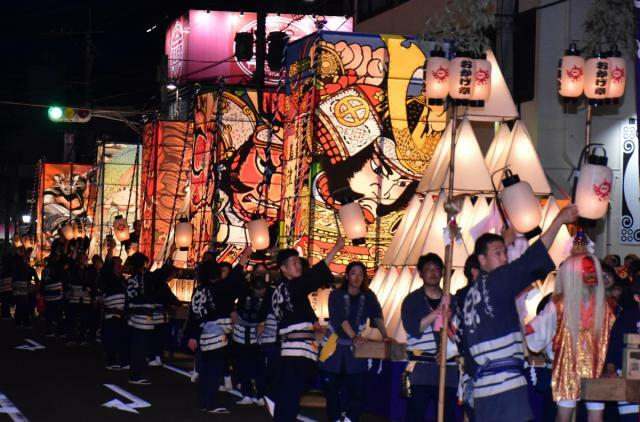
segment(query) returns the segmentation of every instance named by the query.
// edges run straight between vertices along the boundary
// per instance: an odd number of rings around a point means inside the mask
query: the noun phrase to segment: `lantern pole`
[[[592,112],[593,106],[587,100],[586,115],[585,136],[585,145],[587,148],[590,144],[591,138],[591,132]]]
[[[446,373],[446,354],[450,307],[448,302],[444,302],[443,318],[440,340],[438,402],[438,422],[444,422],[445,387]],[[454,100],[452,107],[452,131],[450,152],[449,173],[448,190],[447,203],[452,204],[454,193],[454,180],[455,148],[457,132],[457,108]],[[442,299],[444,301],[444,297],[449,295],[452,273],[452,260],[455,237],[451,232],[449,236],[449,241],[445,248],[445,269],[443,286]],[[455,221],[455,215],[448,214],[447,224],[449,228],[451,223]]]

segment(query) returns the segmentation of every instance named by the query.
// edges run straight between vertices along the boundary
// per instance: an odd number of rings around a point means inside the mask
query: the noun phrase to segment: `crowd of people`
[[[408,294],[400,308],[402,324],[407,336],[407,364],[401,378],[408,422],[424,421],[428,408],[438,403],[440,379],[439,358],[444,355],[446,366],[444,409],[446,422],[457,420],[463,412],[470,421],[528,421],[534,418],[529,402],[530,384],[543,396],[544,420],[570,421],[580,398],[580,378],[616,377],[622,369],[623,334],[640,332],[640,258],[608,256],[601,261],[584,249],[577,249],[558,269],[554,292],[541,300],[536,318],[524,325],[516,298],[536,280],[544,279],[556,267],[547,252],[562,225],[574,222],[577,212],[573,205],[562,210],[544,234],[518,258],[508,262],[509,237],[489,233],[479,237],[463,271],[469,284],[452,296],[444,294],[441,284],[444,268],[443,258],[431,252],[421,256],[416,267],[424,286]],[[249,246],[239,255],[234,266],[217,261],[215,252],[207,252],[195,268],[195,285],[184,330],[184,345],[194,353],[194,382],[197,378],[200,408],[209,413],[230,413],[220,400],[219,391],[239,387],[242,397],[236,404],[267,406],[275,421],[296,421],[303,394],[313,385],[320,385],[327,400],[326,411],[329,421],[359,421],[367,398],[368,361],[354,356],[354,348],[369,341],[364,335],[368,326],[378,330],[384,342],[396,343],[385,330],[385,316],[374,292],[368,288],[367,266],[359,262],[348,263],[340,285],[333,287],[328,297],[329,324],[322,328],[308,297],[320,288],[332,285],[335,278],[328,267],[346,243],[341,237],[323,259],[311,267],[293,248],[278,251],[273,269],[261,263],[248,266],[252,252]],[[40,279],[29,265],[28,251],[18,248],[3,260],[0,288],[0,310],[3,318],[14,318],[16,326],[30,326],[36,308],[43,311],[47,336],[64,336],[69,347],[102,340],[107,370],[128,370],[130,383],[148,385],[147,365],[160,365],[170,311],[181,305],[166,283],[176,275],[171,261],[151,272],[148,258],[137,251],[122,262],[109,247],[104,263],[100,256],[93,256],[90,263],[81,248],[62,241],[53,246]],[[638,421],[638,405],[620,401],[614,412],[619,421]],[[604,402],[586,402],[588,421],[603,421],[605,408]],[[538,353],[544,357],[544,365],[532,365],[528,355]],[[439,339],[446,329],[447,344],[443,350]]]

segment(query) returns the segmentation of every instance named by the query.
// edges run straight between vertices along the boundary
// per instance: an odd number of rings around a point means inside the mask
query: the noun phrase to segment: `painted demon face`
[[[586,256],[582,258],[582,275],[583,283],[588,286],[592,286],[597,285],[598,282],[596,269],[592,258]]]
[[[253,145],[246,159],[235,168],[231,168],[232,172],[237,171],[237,176],[245,188],[233,193],[233,208],[245,221],[249,221],[252,215],[257,211],[263,212],[266,204],[268,221],[278,218],[278,210],[280,199],[280,188],[282,181],[282,174],[275,170],[281,167],[281,161],[282,147],[274,137],[269,155],[271,163],[267,163],[266,146],[261,143]],[[264,175],[268,167],[272,174],[269,186],[266,185]],[[260,203],[260,210],[257,209]]]

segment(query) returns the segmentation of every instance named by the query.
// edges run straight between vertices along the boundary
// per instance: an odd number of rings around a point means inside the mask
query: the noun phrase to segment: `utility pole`
[[[265,77],[266,38],[266,13],[264,1],[258,0],[256,3],[257,21],[256,44],[256,66],[253,81],[256,87],[258,95],[258,107],[262,113],[264,101],[263,100]]]

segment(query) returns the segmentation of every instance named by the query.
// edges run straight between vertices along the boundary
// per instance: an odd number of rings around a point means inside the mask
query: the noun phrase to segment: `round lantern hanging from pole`
[[[601,52],[594,55],[594,57],[587,59],[585,63],[584,92],[585,96],[589,99],[589,104],[593,106],[598,106],[602,105],[607,97],[607,90],[610,76],[609,63],[605,53]]]
[[[581,162],[577,172],[578,175],[574,190],[574,202],[577,206],[581,224],[585,226],[594,226],[596,221],[601,218],[606,214],[609,203],[609,198],[612,188],[613,174],[611,169],[607,166],[608,160],[605,149],[601,147],[603,155],[596,155],[595,152],[599,147],[596,146],[592,149],[586,146],[583,152],[584,163],[581,156]]]
[[[609,77],[607,91],[607,99],[609,99],[615,104],[619,103],[619,98],[623,97],[626,83],[626,64],[624,58],[621,57],[621,52],[615,47],[608,53]]]
[[[252,218],[252,219],[247,225],[247,229],[250,243],[251,247],[256,251],[264,250],[269,247],[270,239],[269,231],[268,226],[266,219],[263,218],[256,214]]]
[[[115,216],[113,222],[113,228],[114,234],[116,238],[119,242],[123,242],[129,240],[130,236],[129,227],[127,222],[122,215],[119,214]]]
[[[358,202],[352,202],[347,199],[347,202],[341,206],[338,213],[340,221],[344,229],[346,237],[351,240],[354,245],[364,245],[367,232],[367,228],[366,223],[362,209]]]
[[[502,205],[514,229],[518,232],[523,234],[528,240],[538,235],[542,232],[539,226],[542,219],[542,217],[539,203],[529,183],[525,181],[521,181],[518,175],[514,175],[510,170],[505,170],[506,177],[502,180],[503,188],[500,196]]]
[[[471,107],[484,107],[484,103],[489,97],[491,93],[491,85],[492,65],[486,58],[486,54],[482,54],[480,59],[474,60],[475,73],[472,97],[470,104]]]
[[[449,92],[449,62],[445,57],[445,53],[441,48],[437,48],[431,51],[430,56],[427,60],[425,71],[425,91],[429,106],[430,105],[442,105],[447,97]]]
[[[450,61],[449,70],[449,96],[454,99],[457,105],[466,105],[473,97],[473,93],[475,78],[475,65],[470,53],[457,53],[457,56]]]
[[[183,215],[184,216],[179,217],[175,226],[174,235],[176,247],[178,247],[180,251],[187,251],[192,242],[193,228],[187,217]]]
[[[575,43],[571,43],[564,56],[560,59],[560,63],[558,71],[558,92],[565,103],[576,102],[578,97],[583,94],[584,86],[585,64],[585,60],[580,56],[580,52],[577,48]]]

